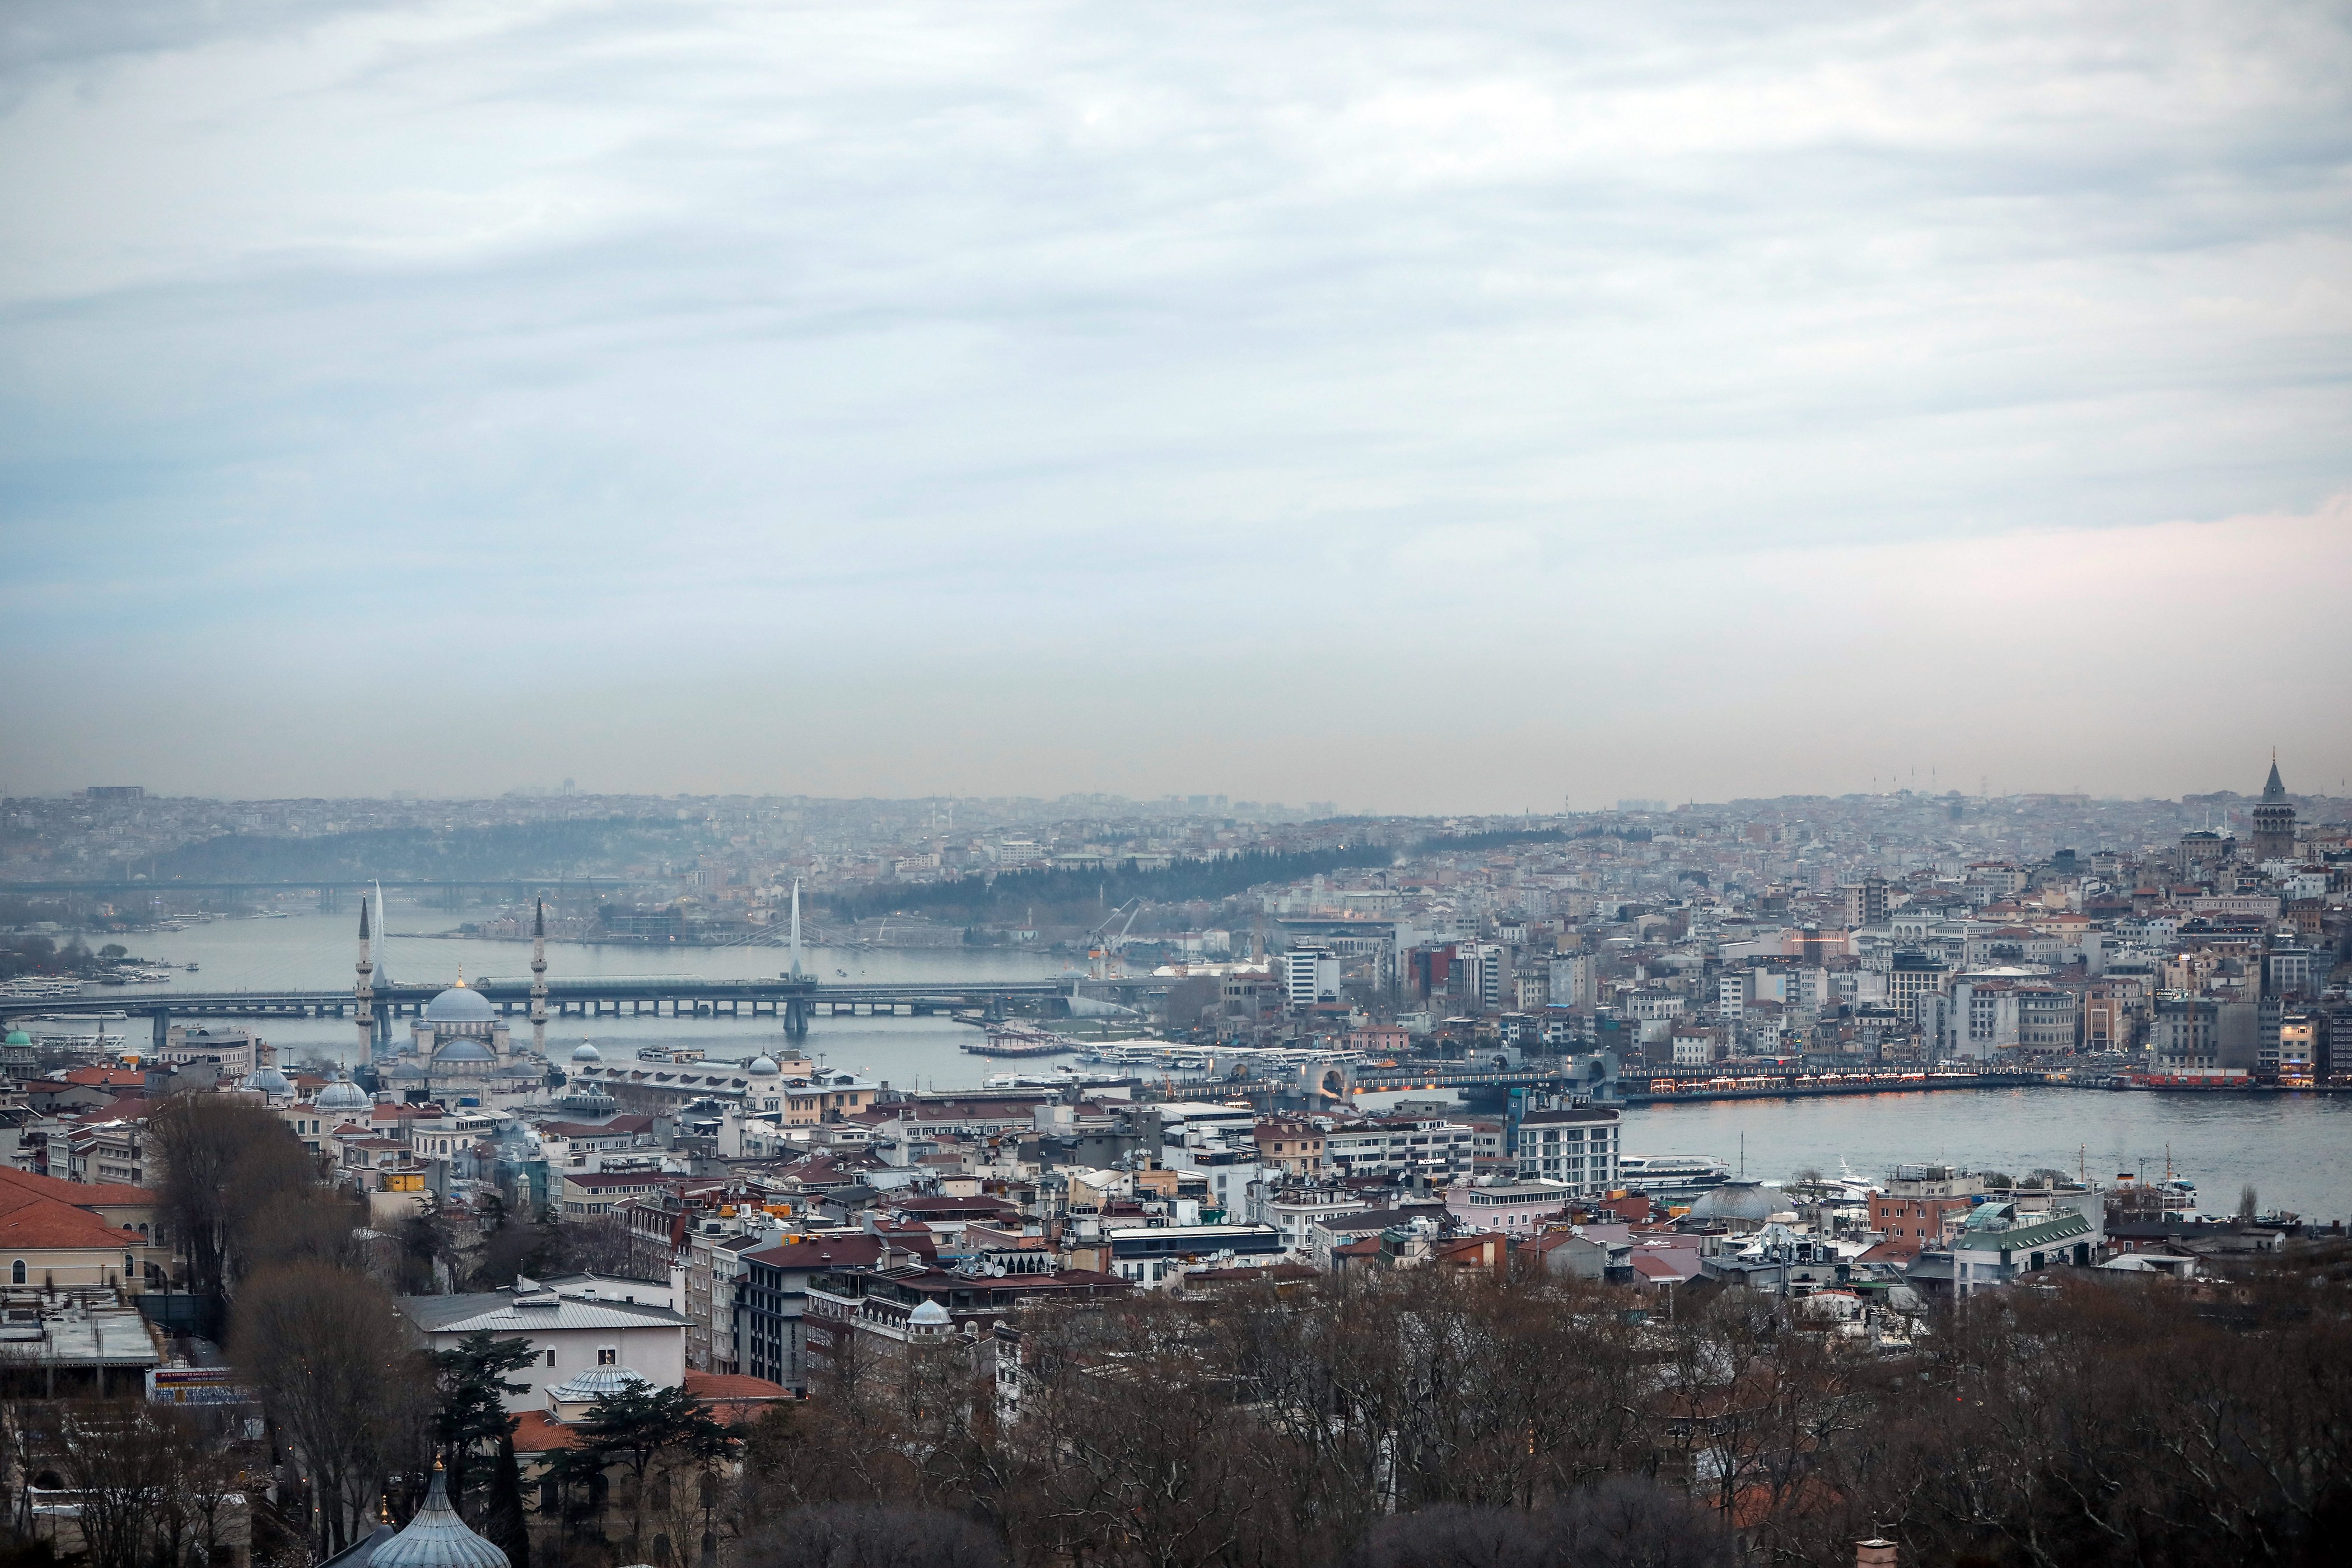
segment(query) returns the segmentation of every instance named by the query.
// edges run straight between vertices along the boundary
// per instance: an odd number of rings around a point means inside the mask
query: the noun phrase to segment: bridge
[[[1052,1012],[1067,1002],[1069,984],[1062,981],[971,981],[829,985],[809,979],[706,980],[678,976],[622,976],[606,979],[570,978],[547,982],[548,1017],[781,1017],[788,1033],[801,1034],[814,1016],[925,1016],[946,1013],[1000,1018],[1017,1011]],[[273,989],[165,993],[158,988],[125,986],[66,996],[0,1000],[0,1018],[37,1015],[82,1016],[110,1012],[150,1016],[159,1047],[173,1017],[352,1017],[358,1004],[352,990]],[[419,1014],[445,987],[444,983],[378,984],[372,991],[378,1034],[388,1037],[393,1020]],[[501,1016],[528,1016],[530,982],[521,979],[483,979],[469,985]]]

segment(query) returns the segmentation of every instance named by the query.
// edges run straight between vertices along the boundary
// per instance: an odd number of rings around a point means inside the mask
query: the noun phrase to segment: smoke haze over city
[[[493,794],[518,787],[868,795],[1213,792],[1386,812],[1482,811],[1912,787],[2164,795],[2250,786],[2248,760],[2290,746],[2301,788],[2342,790],[2352,567],[2352,22],[2338,5],[1660,8],[598,5],[75,6],[13,6],[0,67],[0,560],[7,794],[120,782],[217,795]]]

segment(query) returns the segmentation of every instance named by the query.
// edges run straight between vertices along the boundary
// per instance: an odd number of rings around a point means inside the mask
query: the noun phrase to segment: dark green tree
[[[481,1533],[507,1554],[510,1568],[530,1568],[530,1544],[522,1495],[520,1469],[511,1435],[500,1438],[480,1525]]]
[[[636,1561],[648,1500],[648,1475],[657,1460],[669,1458],[709,1463],[728,1455],[738,1440],[683,1388],[658,1389],[639,1384],[599,1398],[575,1427],[581,1440],[578,1446],[557,1453],[549,1474],[566,1496],[578,1488],[593,1496],[596,1480],[614,1467],[626,1471],[631,1480],[629,1550]]]
[[[452,1350],[429,1352],[436,1375],[438,1400],[434,1421],[435,1437],[445,1452],[448,1495],[462,1516],[467,1486],[475,1458],[486,1446],[496,1445],[507,1468],[514,1465],[511,1437],[516,1419],[504,1409],[504,1395],[527,1392],[528,1384],[506,1382],[506,1375],[531,1363],[537,1352],[530,1340],[499,1341],[484,1330],[467,1335]],[[498,1478],[494,1470],[491,1479],[495,1507]],[[515,1506],[520,1513],[519,1479]]]

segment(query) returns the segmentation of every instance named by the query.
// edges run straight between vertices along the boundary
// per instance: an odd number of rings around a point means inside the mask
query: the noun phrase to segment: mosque
[[[361,1037],[385,1086],[400,1100],[482,1104],[492,1095],[530,1094],[545,1082],[546,969],[543,902],[536,910],[530,995],[531,1048],[528,1053],[516,1050],[507,1022],[481,992],[467,985],[461,970],[456,983],[432,997],[413,1025],[408,1044],[389,1057],[374,1048],[371,942],[367,905],[362,906],[355,993]]]

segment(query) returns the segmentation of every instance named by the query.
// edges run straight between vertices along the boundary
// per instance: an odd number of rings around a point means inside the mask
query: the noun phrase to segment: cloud
[[[141,764],[76,716],[163,673],[184,710],[257,716],[207,787],[267,790],[273,776],[490,788],[538,762],[428,759],[407,746],[452,700],[557,734],[617,710],[737,736],[727,704],[824,691],[824,758],[740,742],[650,752],[645,783],[690,788],[706,770],[943,789],[1036,765],[991,736],[1031,709],[1086,712],[1098,767],[1129,784],[1331,796],[1367,748],[1393,760],[1434,727],[1491,734],[1529,781],[1570,763],[1633,775],[1632,749],[1693,771],[1616,792],[1678,795],[1740,769],[1851,780],[1884,707],[1725,758],[1698,744],[1791,641],[1867,666],[1867,636],[1944,647],[1985,623],[2132,637],[2110,605],[2194,583],[2200,544],[2253,526],[2158,521],[2302,516],[2337,529],[2347,473],[2352,26],[2330,5],[1751,7],[806,5],[522,2],[461,5],[18,10],[0,83],[0,551],[12,595],[0,647],[56,700],[0,699],[54,785]],[[328,762],[269,737],[345,687],[360,639],[371,713]],[[2195,597],[2214,629],[2261,624],[2275,583],[2223,572]],[[1265,690],[1301,679],[1334,691],[1328,730],[1259,721]],[[2025,764],[2041,742],[1970,707],[1951,748]],[[1484,786],[1433,763],[1396,791],[1433,805]],[[2145,734],[2111,743],[2117,778],[2174,765]],[[2234,679],[2202,659],[2186,676],[2205,712],[2227,714]],[[183,756],[203,731],[157,714],[159,750]],[[2313,546],[2311,584],[2344,588],[2342,556]],[[2084,584],[2089,614],[2052,607],[2055,583]],[[1600,736],[1592,716],[1640,708],[1643,723]]]

